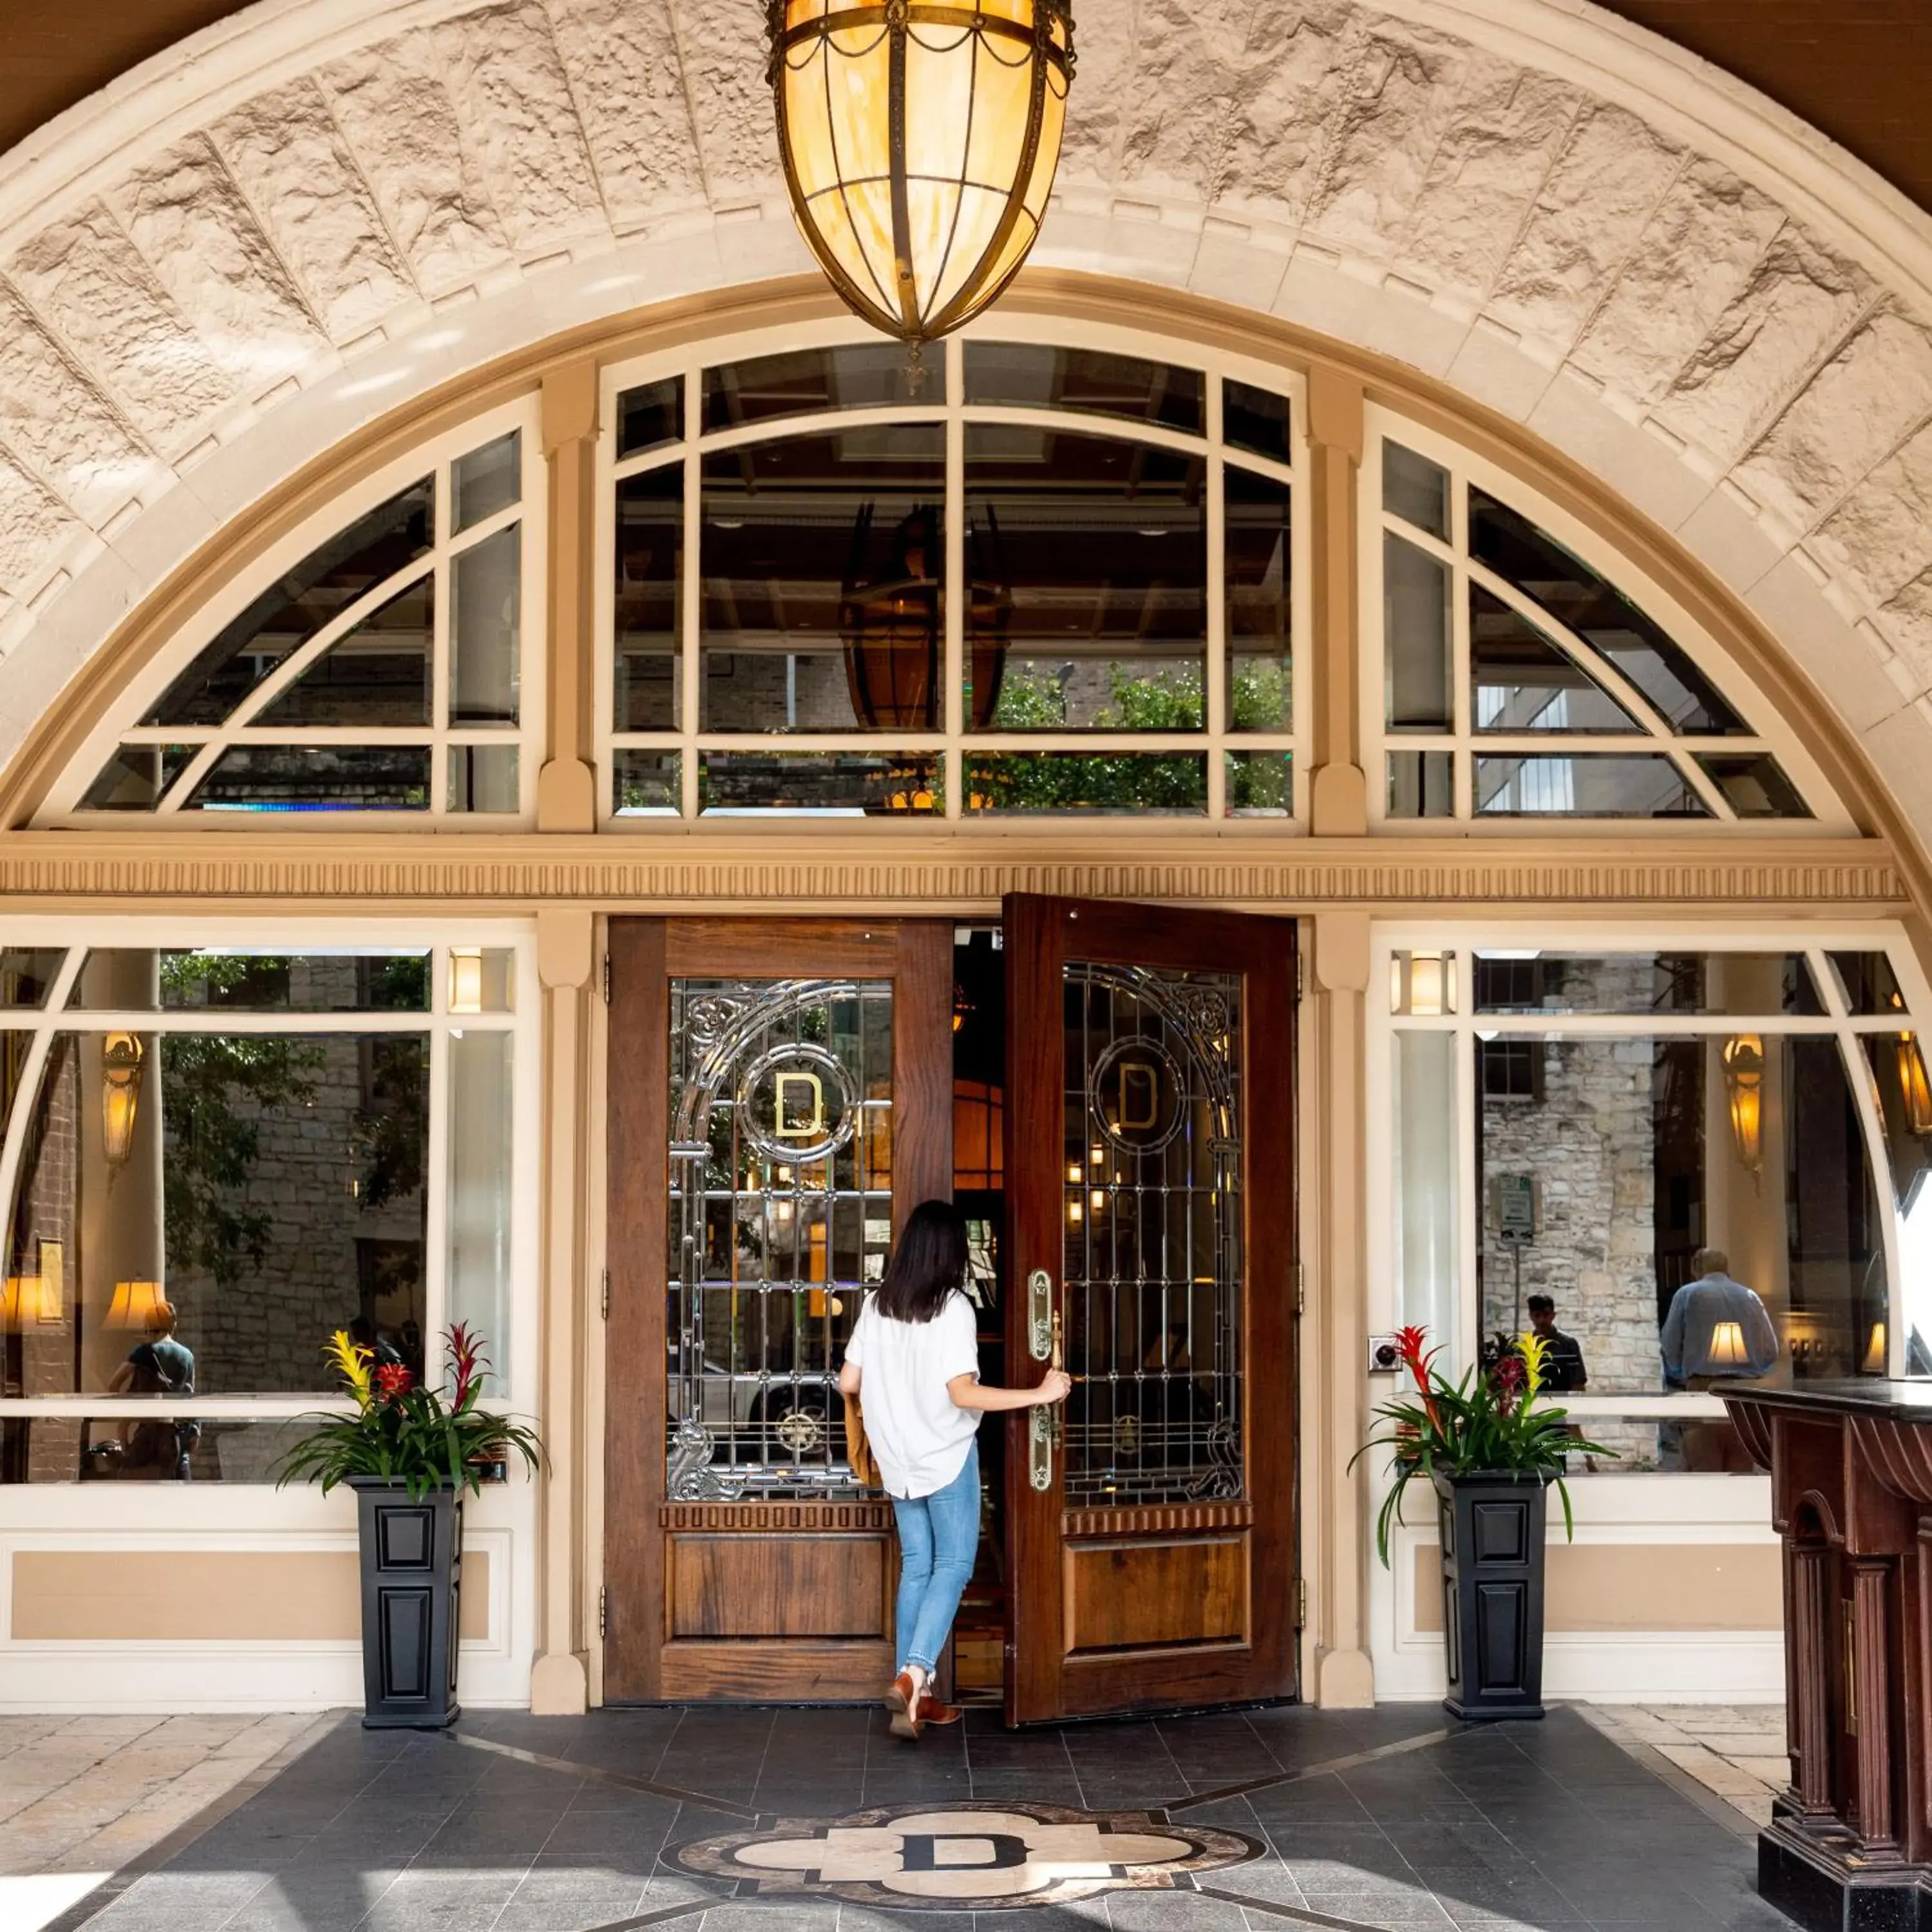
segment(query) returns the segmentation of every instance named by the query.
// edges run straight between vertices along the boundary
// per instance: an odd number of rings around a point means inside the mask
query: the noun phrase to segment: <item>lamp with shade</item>
[[[104,1324],[108,1329],[146,1329],[157,1310],[166,1304],[161,1283],[154,1280],[138,1280],[117,1282]]]
[[[13,1333],[34,1325],[58,1323],[63,1316],[58,1286],[44,1275],[7,1277],[0,1300],[0,1325]]]
[[[1724,1370],[1741,1368],[1748,1365],[1748,1354],[1741,1322],[1733,1320],[1720,1321],[1714,1325],[1706,1357],[1714,1369]]]

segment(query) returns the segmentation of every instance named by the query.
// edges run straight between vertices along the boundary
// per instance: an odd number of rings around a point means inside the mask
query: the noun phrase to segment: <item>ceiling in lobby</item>
[[[1868,0],[1854,9],[1839,0],[1604,0],[1607,9],[1736,74],[1824,132],[1922,204],[1932,208],[1932,123],[1922,110],[1932,85],[1932,19],[1922,0]],[[244,10],[240,0],[70,0],[51,8],[41,0],[0,0],[0,151],[134,64],[201,28]],[[1079,16],[1086,36],[1105,32],[1106,16],[1121,0],[1091,0]]]

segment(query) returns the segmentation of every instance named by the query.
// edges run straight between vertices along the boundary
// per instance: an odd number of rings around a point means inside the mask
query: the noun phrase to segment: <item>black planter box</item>
[[[460,1714],[456,1697],[462,1509],[460,1496],[447,1486],[412,1501],[403,1484],[351,1478],[358,1501],[366,1728],[442,1729]]]
[[[1436,1474],[1444,1594],[1444,1630],[1448,1684],[1445,1708],[1452,1716],[1467,1720],[1541,1718],[1546,1484],[1540,1478],[1476,1472],[1454,1478]]]

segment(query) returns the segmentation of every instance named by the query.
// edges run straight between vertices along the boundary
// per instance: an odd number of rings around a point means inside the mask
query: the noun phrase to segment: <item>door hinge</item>
[[[600,1639],[608,1635],[608,1586],[600,1585],[598,1604],[598,1630]]]
[[[602,988],[603,1001],[608,1006],[612,1001],[613,973],[611,957],[607,951],[602,957]]]
[[[1306,1294],[1305,1268],[1298,1262],[1294,1264],[1293,1279],[1295,1313],[1298,1316],[1305,1313]]]
[[[610,1270],[607,1268],[602,1271],[601,1298],[601,1312],[602,1319],[608,1321],[610,1314],[611,1296],[611,1277]]]
[[[1306,997],[1306,955],[1298,949],[1295,954],[1295,994],[1298,1001]]]
[[[1305,1629],[1307,1623],[1307,1588],[1305,1577],[1296,1579],[1294,1627],[1298,1631]]]

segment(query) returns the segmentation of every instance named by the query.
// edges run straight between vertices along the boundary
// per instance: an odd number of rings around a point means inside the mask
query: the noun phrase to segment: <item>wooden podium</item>
[[[1810,1932],[1932,1932],[1932,1384],[1863,1378],[1778,1390],[1747,1388],[1718,1390],[1754,1460],[1772,1474],[1773,1522],[1783,1540],[1788,1726],[1793,1783],[1774,1802],[1773,1822],[1759,1837],[1760,1892]]]

